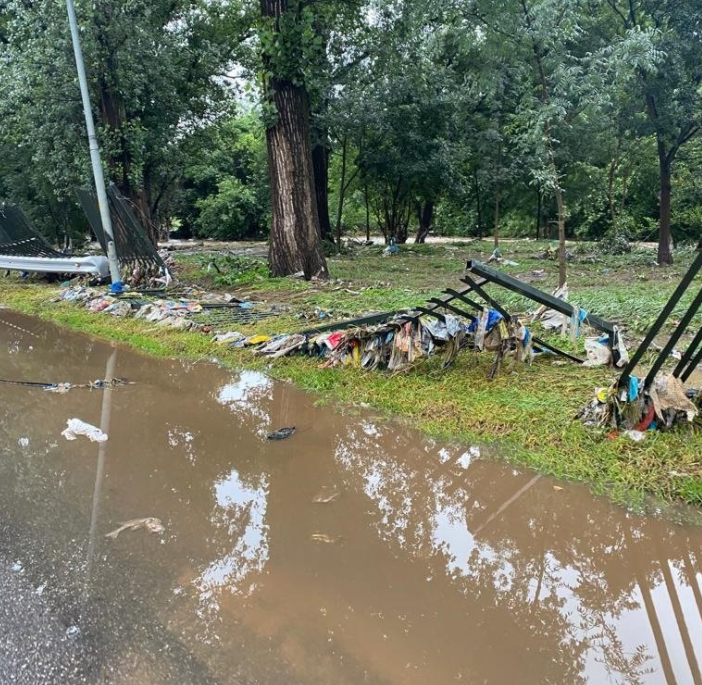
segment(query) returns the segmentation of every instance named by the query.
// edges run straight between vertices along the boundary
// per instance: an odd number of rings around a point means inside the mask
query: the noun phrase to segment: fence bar
[[[645,338],[633,356],[621,375],[619,383],[620,387],[624,386],[657,335],[692,282],[695,277],[702,267],[702,249],[698,254],[693,263],[664,307],[655,323],[649,330]]]
[[[645,387],[650,386],[658,372],[671,354],[675,346],[687,328],[690,322],[702,305],[702,287],[663,349],[658,355],[645,380]]]

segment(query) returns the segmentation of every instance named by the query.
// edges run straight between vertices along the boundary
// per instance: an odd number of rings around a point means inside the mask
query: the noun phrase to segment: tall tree
[[[313,14],[303,0],[261,0],[262,25],[259,33],[264,71],[265,119],[271,189],[272,224],[270,237],[269,260],[272,276],[286,276],[302,271],[307,279],[329,277],[323,250],[316,196],[310,138],[310,102],[305,79],[305,64],[309,58],[308,49],[319,49],[321,37],[314,31]]]
[[[611,15],[617,23],[620,40],[614,43],[614,71],[632,76],[648,120],[648,131],[655,134],[659,169],[659,230],[658,263],[672,264],[671,206],[673,166],[681,147],[700,134],[702,126],[702,15],[697,0],[628,0],[624,2],[605,0]]]

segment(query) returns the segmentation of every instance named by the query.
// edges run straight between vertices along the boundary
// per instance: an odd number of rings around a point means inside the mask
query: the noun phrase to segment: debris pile
[[[612,429],[623,432],[636,441],[640,441],[647,430],[667,430],[682,424],[692,425],[700,415],[702,407],[702,392],[697,389],[686,389],[681,380],[673,375],[656,377],[648,388],[638,377],[630,376],[625,386],[620,387],[618,380],[608,388],[597,388],[595,397],[578,415],[585,425]]]

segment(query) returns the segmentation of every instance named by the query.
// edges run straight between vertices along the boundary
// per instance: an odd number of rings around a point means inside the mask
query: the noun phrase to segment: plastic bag
[[[600,342],[598,338],[588,338],[585,342],[585,348],[587,359],[582,366],[589,367],[596,367],[609,365],[612,357],[610,349],[605,345]]]
[[[67,428],[61,433],[65,438],[71,441],[76,440],[78,436],[84,436],[88,438],[93,442],[104,442],[108,440],[108,436],[100,429],[84,422],[76,418],[72,418],[67,421]]]

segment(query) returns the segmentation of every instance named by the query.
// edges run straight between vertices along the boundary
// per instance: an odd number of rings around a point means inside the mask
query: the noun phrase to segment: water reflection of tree
[[[589,650],[616,681],[635,685],[651,672],[653,656],[647,646],[626,647],[617,629],[617,622],[625,612],[642,609],[636,593],[637,582],[652,588],[661,583],[661,564],[654,556],[632,558],[630,535],[638,546],[651,546],[651,540],[661,540],[669,555],[676,555],[669,543],[673,529],[650,519],[623,516],[621,511],[603,500],[581,498],[591,509],[564,506],[563,495],[547,487],[516,500],[507,514],[485,525],[491,511],[532,477],[517,470],[496,468],[468,459],[464,449],[440,450],[433,444],[363,422],[337,441],[336,456],[351,482],[361,479],[364,491],[378,506],[377,532],[380,538],[418,557],[440,559],[436,573],[449,574],[465,598],[483,607],[507,607],[528,646],[532,634],[540,636],[529,649],[543,650],[549,657],[551,671],[544,682],[582,682]],[[683,582],[689,582],[689,574],[679,576]]]

